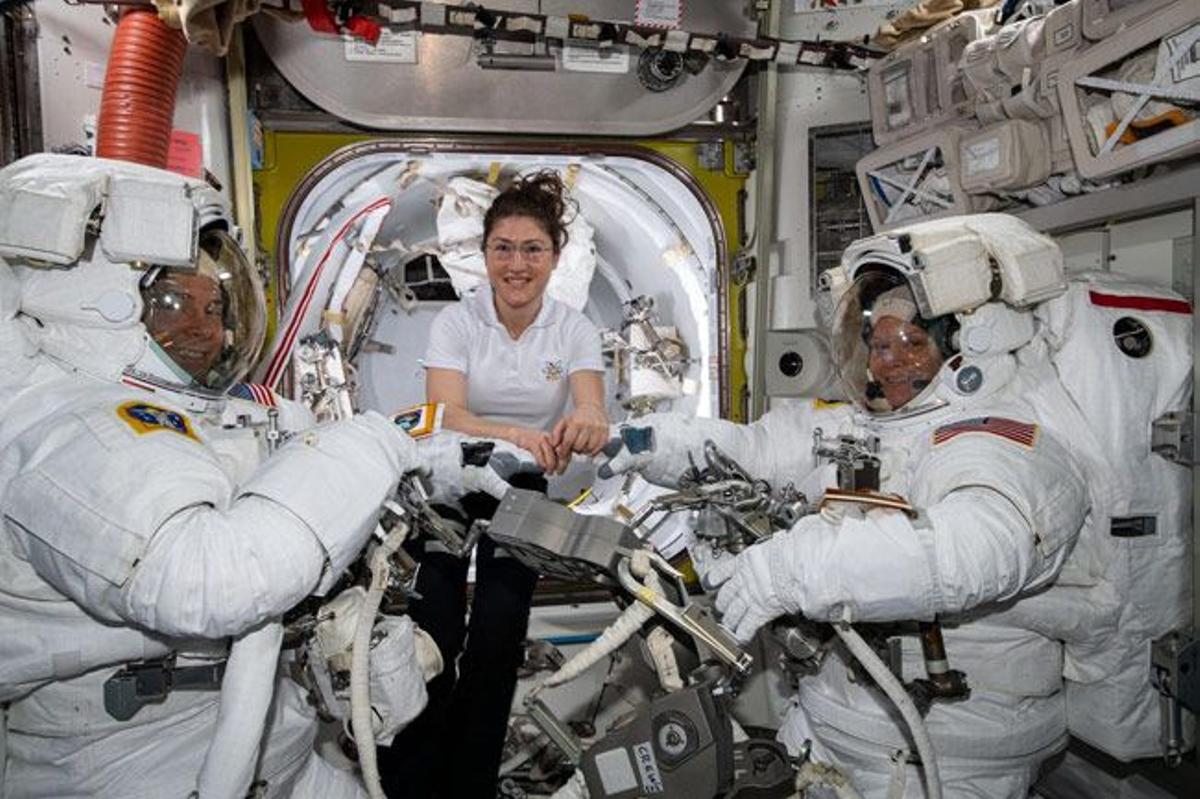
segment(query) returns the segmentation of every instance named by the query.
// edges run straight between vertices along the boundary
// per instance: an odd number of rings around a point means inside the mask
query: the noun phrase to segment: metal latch
[[[1177,412],[1169,412],[1153,421],[1152,428],[1151,451],[1172,462],[1190,466],[1197,464],[1196,440],[1194,434],[1195,415],[1191,413]]]

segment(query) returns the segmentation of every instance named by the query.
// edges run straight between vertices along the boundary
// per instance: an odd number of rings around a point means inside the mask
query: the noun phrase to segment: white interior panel
[[[690,393],[668,405],[690,414],[716,416],[720,407],[720,287],[718,268],[725,246],[711,204],[689,184],[687,176],[655,161],[626,155],[515,154],[495,151],[443,152],[376,143],[347,148],[316,168],[288,204],[295,209],[284,222],[285,267],[292,293],[281,331],[298,315],[295,298],[314,282],[314,269],[324,263],[315,301],[300,325],[299,338],[316,331],[321,323],[319,308],[340,309],[339,288],[347,283],[346,275],[332,274],[353,264],[353,251],[369,251],[368,260],[384,273],[424,253],[439,254],[435,214],[448,180],[459,175],[485,180],[491,175],[554,169],[565,176],[581,213],[593,227],[597,262],[584,313],[601,329],[619,330],[623,319],[622,303],[636,296],[652,296],[662,325],[675,325],[691,356],[685,375]],[[360,408],[389,412],[424,400],[423,361],[431,321],[446,301],[397,302],[385,289],[364,345],[355,359]],[[332,249],[333,235],[361,210],[381,201],[391,205],[370,243],[362,233],[353,248]],[[607,376],[610,414],[615,420],[625,416],[611,367]]]

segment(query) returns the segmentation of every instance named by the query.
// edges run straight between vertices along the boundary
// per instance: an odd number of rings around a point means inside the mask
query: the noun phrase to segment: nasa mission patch
[[[133,401],[121,404],[116,410],[117,416],[139,435],[160,431],[169,431],[200,442],[188,418],[175,411],[145,402]]]

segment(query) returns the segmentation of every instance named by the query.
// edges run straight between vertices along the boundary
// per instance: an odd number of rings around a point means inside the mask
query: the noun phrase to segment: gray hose
[[[940,777],[932,741],[922,718],[911,698],[897,678],[859,634],[846,622],[835,622],[833,627],[844,643],[897,708],[909,728],[921,762],[928,799],[942,799]]]
[[[351,725],[357,748],[363,781],[371,799],[387,799],[381,784],[378,768],[370,698],[370,641],[375,619],[390,578],[389,560],[402,545],[409,530],[407,523],[399,522],[372,553],[370,558],[371,580],[357,618],[352,648],[350,693],[351,697]]]

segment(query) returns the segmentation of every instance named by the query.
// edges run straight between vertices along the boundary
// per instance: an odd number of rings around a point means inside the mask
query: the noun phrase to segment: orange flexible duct
[[[124,13],[116,29],[108,61],[98,121],[96,156],[128,161],[161,168],[166,168],[178,83],[182,72],[187,43],[181,32],[165,25],[153,10],[139,8]]]

